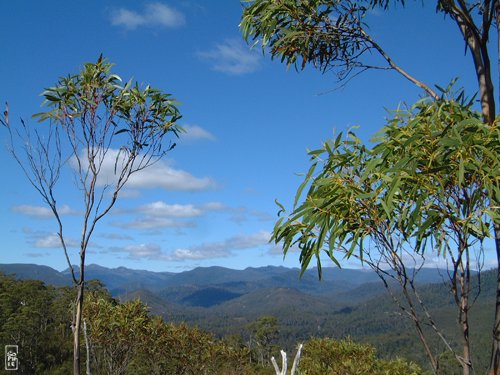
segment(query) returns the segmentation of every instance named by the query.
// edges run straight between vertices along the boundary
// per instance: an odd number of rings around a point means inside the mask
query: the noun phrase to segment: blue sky
[[[4,15],[0,28],[0,102],[8,101],[11,122],[21,117],[32,124],[31,115],[40,111],[41,91],[57,82],[58,77],[78,72],[84,62],[95,61],[101,53],[116,65],[112,70],[126,81],[130,78],[170,93],[179,101],[183,117],[179,122],[188,131],[177,143],[177,147],[159,164],[132,180],[112,212],[98,225],[87,256],[87,264],[177,272],[199,266],[219,265],[234,268],[269,265],[298,266],[298,254],[291,254],[284,260],[278,248],[267,243],[277,214],[276,198],[289,207],[301,178],[296,175],[308,169],[307,148],[313,149],[337,132],[359,125],[358,133],[365,141],[383,126],[387,108],[394,109],[402,102],[413,103],[423,93],[395,73],[380,71],[366,72],[340,88],[332,74],[323,75],[310,67],[299,73],[262,54],[259,49],[250,50],[242,40],[238,27],[243,6],[236,0],[202,1],[89,1],[81,2],[31,1],[0,1],[0,13]],[[455,25],[435,13],[433,4],[423,7],[419,4],[403,9],[392,9],[388,12],[371,12],[367,18],[372,34],[401,66],[429,85],[446,85],[456,76],[471,95],[477,91],[470,56],[464,54],[464,44]],[[0,263],[42,263],[61,270],[67,267],[62,251],[55,240],[56,223],[6,150],[6,132],[2,130],[0,157],[4,179],[0,187],[1,236]],[[69,243],[77,243],[80,227],[81,199],[72,180],[63,180],[58,192]],[[76,255],[77,247],[69,251]]]

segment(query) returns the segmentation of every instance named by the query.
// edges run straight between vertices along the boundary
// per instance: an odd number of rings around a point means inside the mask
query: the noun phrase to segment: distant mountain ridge
[[[167,302],[190,306],[210,307],[264,289],[282,288],[293,289],[312,296],[336,296],[349,299],[349,292],[357,289],[366,284],[381,283],[376,274],[367,270],[323,268],[321,281],[319,281],[316,269],[307,270],[301,277],[299,268],[288,268],[279,266],[249,267],[243,270],[238,270],[215,266],[209,267],[200,267],[179,273],[136,270],[123,267],[109,268],[94,264],[86,266],[86,280],[98,279],[106,286],[113,296],[130,295],[137,291],[149,291]],[[0,272],[14,274],[21,279],[37,279],[51,285],[60,286],[71,285],[71,275],[69,269],[60,272],[49,267],[32,264],[0,264]],[[441,278],[439,270],[422,270],[422,283],[440,282]],[[376,292],[378,288],[371,288]]]
[[[18,279],[29,279],[40,280],[50,285],[57,286],[65,286],[71,284],[71,278],[67,277],[69,276],[50,267],[42,265],[13,263],[15,264],[0,264],[0,272],[8,275],[15,274]]]

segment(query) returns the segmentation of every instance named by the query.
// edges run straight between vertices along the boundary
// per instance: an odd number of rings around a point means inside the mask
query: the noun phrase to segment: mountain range
[[[401,355],[425,365],[425,356],[415,335],[411,322],[403,317],[376,274],[369,270],[329,268],[323,268],[321,282],[316,269],[307,270],[301,277],[299,269],[272,266],[237,270],[220,267],[202,267],[179,273],[135,270],[122,267],[112,268],[91,264],[86,267],[86,280],[98,279],[120,302],[139,299],[149,307],[150,312],[172,322],[184,322],[210,331],[221,337],[235,335],[249,338],[249,325],[263,316],[270,315],[277,317],[280,324],[280,346],[286,350],[294,347],[312,336],[341,338],[347,336],[375,345],[386,357]],[[454,336],[456,317],[456,308],[449,292],[449,286],[444,284],[447,278],[446,270],[424,268],[418,273],[419,291],[445,331]],[[487,340],[493,320],[493,305],[496,288],[496,275],[494,271],[486,271],[481,274],[481,293],[471,310],[474,327],[474,341],[480,345]],[[55,286],[68,286],[72,284],[70,270],[60,272],[49,267],[31,264],[0,264],[0,273],[15,274],[18,279],[36,279]],[[486,357],[478,359],[480,363],[488,363]]]
[[[128,269],[124,267],[112,268],[91,264],[86,266],[86,280],[99,279],[115,298],[125,297],[148,291],[157,296],[165,302],[188,306],[209,307],[222,304],[231,300],[245,297],[261,290],[278,288],[297,291],[305,295],[338,299],[346,302],[350,300],[368,297],[382,286],[378,276],[369,270],[355,269],[323,268],[321,281],[318,277],[317,269],[307,270],[301,277],[299,268],[290,268],[270,266],[257,268],[250,267],[243,270],[238,270],[221,267],[201,267],[178,273]],[[21,279],[36,279],[55,286],[71,286],[71,274],[69,268],[61,272],[46,266],[31,264],[0,264],[0,272],[7,274],[14,274]],[[418,280],[422,283],[436,283],[442,280],[442,271],[435,269],[421,269]],[[363,291],[369,292],[367,296],[363,296]],[[375,284],[376,288],[371,288],[369,284]]]

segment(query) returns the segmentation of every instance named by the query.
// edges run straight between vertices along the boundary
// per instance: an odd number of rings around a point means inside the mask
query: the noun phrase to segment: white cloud
[[[163,256],[161,249],[159,245],[149,243],[151,244],[143,244],[131,245],[124,247],[112,247],[110,250],[114,252],[123,253],[127,254],[127,257],[133,259],[137,259],[157,260],[162,258]]]
[[[114,12],[111,17],[111,21],[113,26],[123,26],[128,29],[132,30],[145,23],[144,17],[138,13],[121,8]]]
[[[23,205],[12,207],[12,211],[18,213],[39,218],[50,218],[55,217],[51,209],[47,207],[43,206]],[[78,211],[74,210],[68,205],[63,205],[60,207],[58,207],[58,215],[78,215]]]
[[[214,135],[209,132],[201,127],[197,125],[185,125],[181,126],[186,130],[186,133],[181,134],[180,139],[181,137],[181,140],[193,141],[198,140],[206,140],[213,141],[216,139]]]
[[[143,205],[133,209],[125,210],[115,210],[115,213],[129,213],[142,214],[148,217],[164,217],[179,218],[198,217],[203,215],[208,212],[218,212],[231,214],[230,220],[239,224],[243,223],[253,217],[259,221],[270,221],[274,220],[274,216],[262,211],[254,210],[250,210],[243,206],[235,207],[231,207],[219,202],[214,201],[196,205],[192,204],[168,204],[162,201],[158,201]]]
[[[43,249],[62,249],[62,245],[59,237],[57,233],[52,232],[52,233],[46,231],[34,230],[28,227],[24,227],[21,231],[25,234],[27,243],[34,248]],[[67,235],[68,230],[64,235],[64,239],[66,247],[70,249],[72,248],[74,249],[80,247],[80,240]],[[90,241],[87,247],[87,252],[93,252],[93,250],[101,248],[100,244]]]
[[[247,249],[265,245],[267,245],[271,234],[266,231],[261,231],[256,233],[248,235],[239,235],[229,238],[224,241],[208,243],[190,247],[177,249],[170,253],[167,257],[168,260],[176,261],[195,260],[218,258],[232,256],[233,251]]]
[[[41,258],[45,257],[50,256],[50,253],[45,252],[41,252],[39,253],[25,253],[25,255],[31,258]]]
[[[242,224],[248,220],[252,217],[260,221],[273,221],[275,217],[265,212],[256,210],[249,210],[245,207],[236,207],[229,210],[232,214],[230,220],[238,224]]]
[[[185,24],[185,18],[183,14],[177,10],[164,4],[157,2],[146,4],[142,12],[138,12],[122,8],[115,11],[111,16],[111,21],[113,26],[122,26],[129,30],[133,30],[139,27],[145,26],[148,27],[157,27],[174,28],[179,27]]]
[[[274,221],[276,217],[266,212],[254,210],[249,213],[260,221],[266,222],[270,221]]]
[[[125,185],[127,189],[156,188],[161,188],[170,191],[197,191],[210,189],[216,186],[215,181],[208,177],[198,178],[185,171],[173,168],[166,160],[160,160],[152,165],[131,175],[128,181]],[[97,185],[101,187],[108,185],[112,185],[116,182],[115,165],[120,166],[120,155],[119,150],[109,149],[103,161],[98,180]],[[77,164],[74,157],[71,161],[72,168],[77,168]],[[82,155],[82,165],[85,161],[85,157]],[[83,168],[87,167],[84,163]]]
[[[271,236],[271,233],[267,231],[260,231],[250,235],[239,235],[232,237],[225,241],[223,243],[226,248],[232,250],[236,250],[250,248],[262,245],[267,245]]]
[[[185,18],[183,14],[177,10],[164,4],[160,3],[153,3],[146,5],[145,17],[150,24],[157,25],[167,27],[177,27],[181,26],[185,24]]]
[[[56,234],[49,234],[43,235],[39,233],[34,233],[31,239],[32,245],[36,248],[62,248],[59,236]],[[65,243],[67,247],[75,247],[79,245],[76,240],[65,237]]]
[[[212,50],[208,51],[199,52],[197,56],[212,63],[212,70],[213,70],[231,75],[241,75],[253,72],[258,69],[260,62],[260,56],[256,51],[252,50],[242,41],[238,39],[227,39],[222,43],[218,43]]]
[[[128,186],[132,188],[162,188],[169,191],[199,191],[213,188],[217,185],[214,180],[207,177],[199,178],[194,176],[187,172],[173,168],[164,161],[160,161],[152,166],[131,176]]]
[[[229,208],[220,202],[207,202],[200,206],[202,210],[209,211],[219,211],[226,210]]]
[[[110,250],[116,253],[123,253],[132,259],[140,259],[164,261],[179,261],[199,260],[228,257],[233,255],[233,251],[248,249],[260,246],[267,245],[269,239],[270,233],[266,231],[262,231],[248,235],[238,235],[219,242],[213,242],[185,248],[179,248],[167,253],[163,252],[158,244],[141,244],[122,247],[111,247]]]
[[[194,217],[199,216],[203,213],[200,209],[196,208],[191,204],[186,205],[176,204],[171,205],[161,201],[155,202],[138,207],[137,211],[146,215],[152,216],[173,217]]]
[[[34,241],[33,245],[37,248],[58,248],[62,247],[61,244],[60,239],[56,234],[52,234],[44,237],[39,238]]]
[[[129,189],[125,188],[126,189],[121,190],[119,194],[119,198],[136,198],[141,196],[141,192],[138,190]]]
[[[130,236],[126,234],[120,233],[103,233],[98,235],[101,239],[102,238],[110,240],[133,240],[133,237]]]
[[[116,214],[140,214],[141,216],[130,222],[125,222],[115,221],[110,224],[116,227],[130,229],[149,230],[167,228],[191,228],[197,226],[194,222],[185,219],[200,217],[210,211],[231,211],[231,209],[219,202],[208,202],[200,205],[188,204],[169,204],[162,201],[157,201],[150,203],[129,209],[118,209],[113,212]]]
[[[226,257],[230,255],[230,253],[226,251],[222,250],[213,249],[209,250],[205,249],[177,249],[171,253],[167,258],[168,260],[177,261],[196,260],[200,260]]]
[[[112,222],[111,225],[121,228],[130,229],[149,230],[153,229],[172,228],[181,228],[194,227],[194,223],[189,221],[182,221],[169,218],[157,217],[146,217],[144,218],[140,218],[130,222]]]

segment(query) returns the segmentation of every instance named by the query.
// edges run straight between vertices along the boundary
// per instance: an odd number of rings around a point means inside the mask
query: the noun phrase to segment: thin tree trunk
[[[489,370],[488,375],[500,375],[500,224],[494,224],[495,235],[495,239],[497,258],[497,289],[496,293],[495,316],[493,329],[492,346]]]
[[[471,355],[470,344],[469,329],[468,312],[469,305],[468,298],[468,292],[464,292],[462,288],[460,312],[460,325],[462,330],[463,342],[463,375],[470,375],[472,371]],[[460,279],[461,287],[468,287],[464,283],[464,277],[466,276],[461,276],[461,281]]]
[[[84,320],[83,319],[84,336],[85,340],[86,352],[86,375],[91,375],[90,362],[90,345],[88,337],[86,321]]]
[[[81,322],[83,302],[83,283],[80,281],[77,287],[77,296],[76,305],[75,320],[73,332],[73,345],[74,343],[73,352],[73,375],[80,375],[80,365],[81,361],[80,356],[80,336]]]
[[[431,350],[428,344],[427,339],[423,331],[422,322],[418,315],[417,310],[414,304],[407,287],[407,283],[411,282],[406,274],[406,270],[401,270],[397,269],[398,277],[398,282],[399,282],[404,296],[408,304],[409,308],[409,312],[410,316],[414,323],[415,328],[418,334],[420,340],[429,359],[432,369],[435,374],[437,370],[437,363],[436,359]],[[386,283],[386,288],[390,288],[389,287]]]
[[[500,375],[500,224],[496,223],[494,225],[495,243],[497,259],[497,288],[496,292],[495,315],[492,333],[492,345],[488,375]],[[497,1],[495,8],[495,14],[497,29],[497,68],[500,74],[500,3]],[[500,75],[499,77],[499,86],[500,84]]]
[[[85,250],[81,250],[80,257],[80,274],[79,281],[77,287],[77,291],[76,310],[75,314],[74,337],[74,344],[73,367],[73,375],[80,375],[81,356],[80,345],[80,334],[82,323],[82,317],[84,297],[85,263]]]
[[[455,300],[459,310],[458,322],[460,326],[462,335],[462,358],[459,358],[463,369],[463,375],[470,375],[472,372],[472,366],[470,342],[469,331],[469,319],[468,315],[469,307],[470,277],[470,271],[469,254],[467,240],[460,236],[459,237],[459,254],[455,262],[452,284],[453,282],[453,292],[455,296]],[[464,262],[464,256],[465,258],[465,265]],[[457,284],[458,282],[459,290]]]
[[[443,1],[441,3],[449,13],[455,21],[461,32],[471,52],[475,69],[476,77],[479,87],[480,100],[484,122],[489,124],[493,123],[496,116],[494,92],[494,86],[491,77],[491,66],[488,49],[485,40],[482,40],[478,30],[474,27],[474,23],[469,13],[464,11],[464,9],[456,5],[454,1]],[[488,27],[484,23],[482,27]],[[497,25],[498,23],[498,13],[497,15]]]
[[[485,121],[490,124],[493,124],[496,116],[495,111],[494,86],[491,77],[491,70],[489,56],[486,48],[483,44],[477,54],[483,58],[478,58],[474,57],[474,63],[475,61],[477,79],[479,83],[479,85],[483,117]]]

